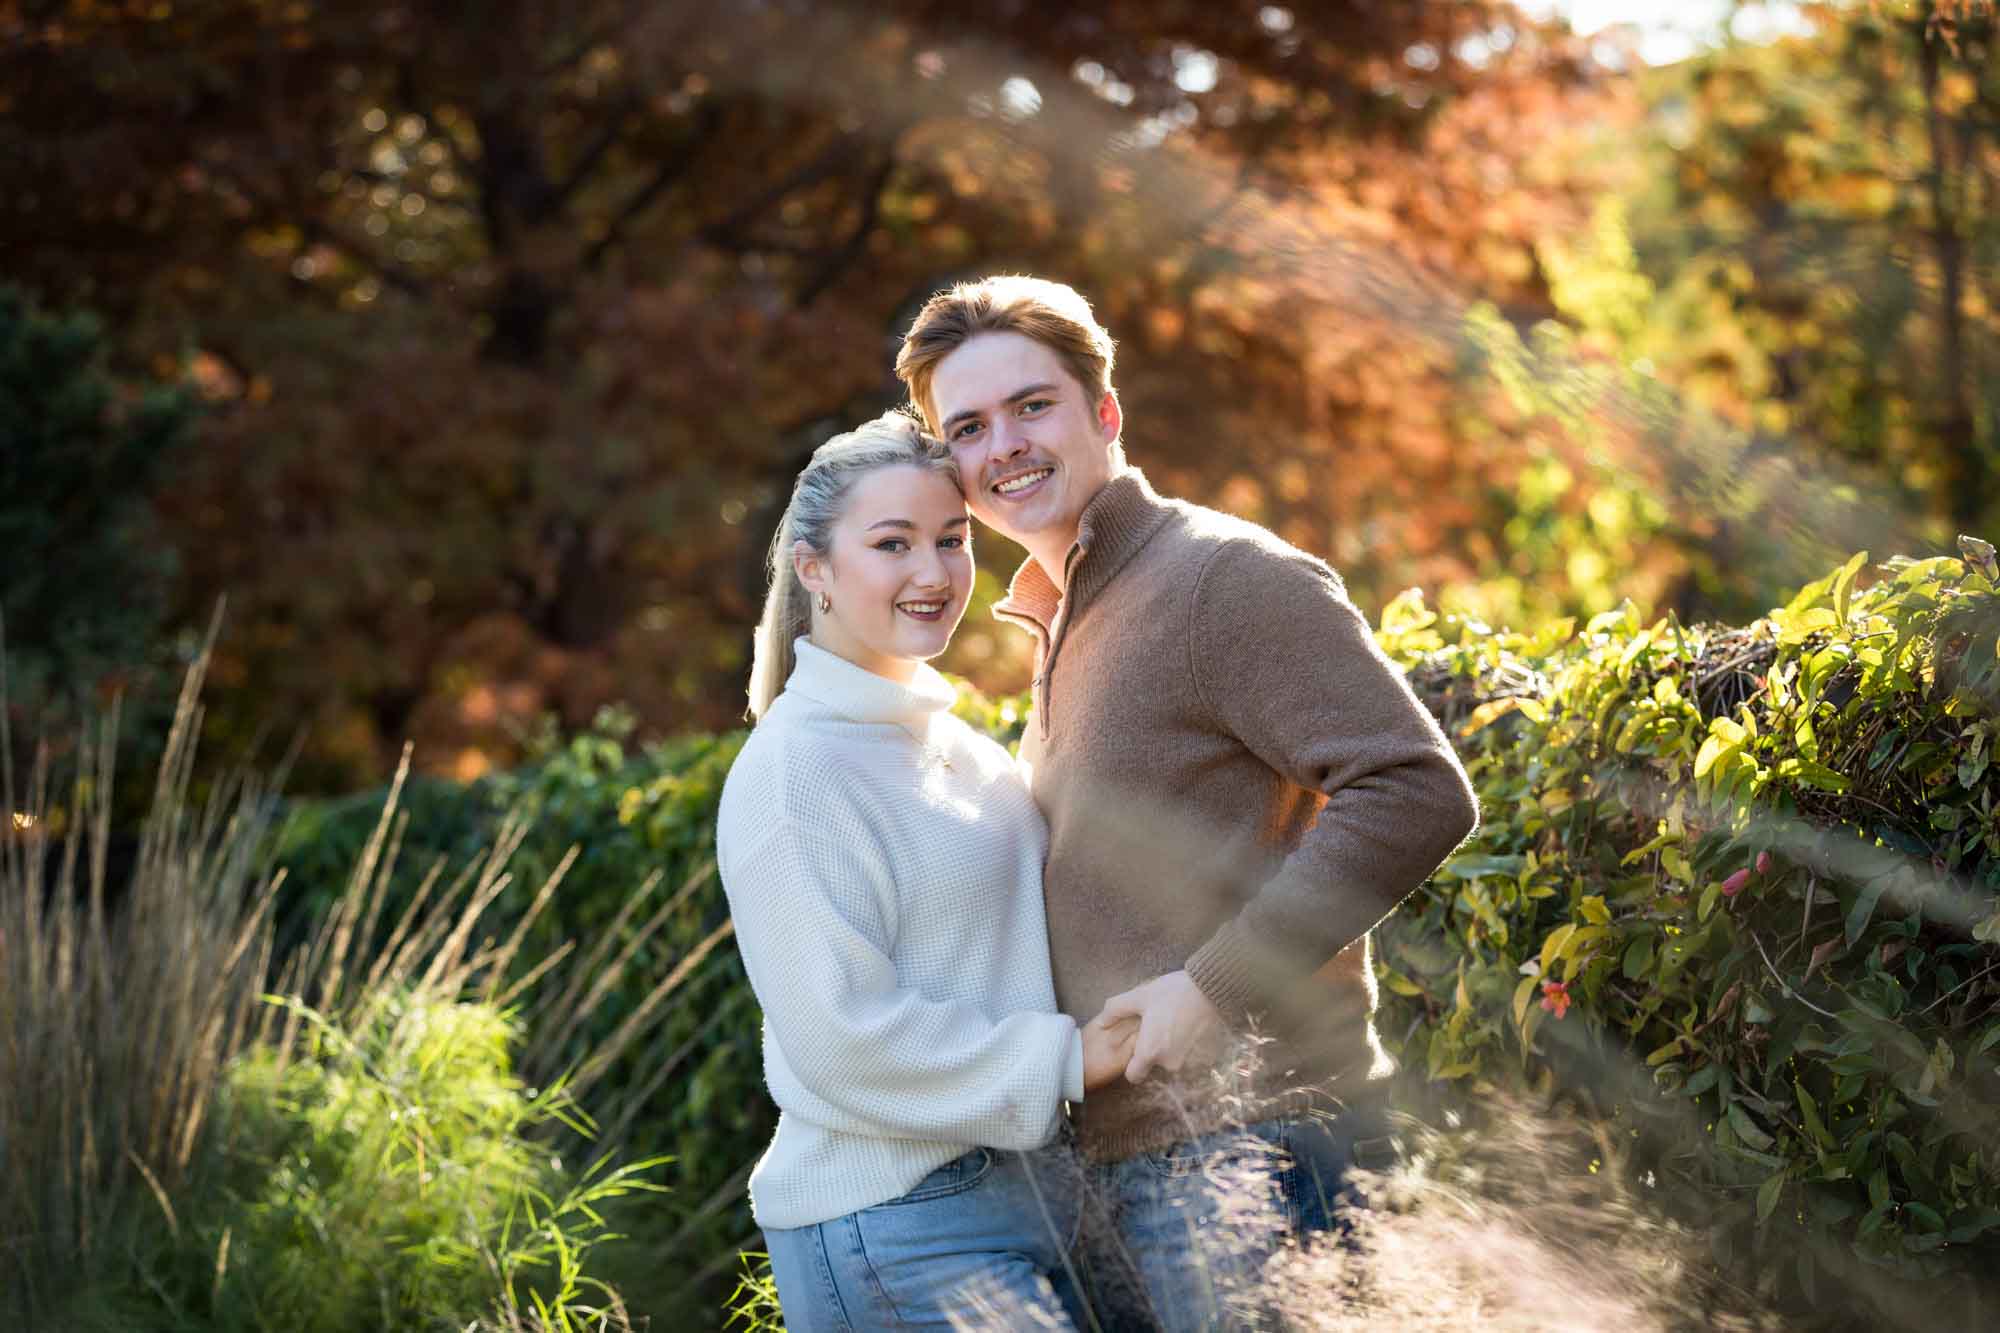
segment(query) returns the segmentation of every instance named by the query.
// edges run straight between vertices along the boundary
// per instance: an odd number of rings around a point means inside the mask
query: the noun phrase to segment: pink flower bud
[[[1766,875],[1770,873],[1773,862],[1769,851],[1760,851],[1756,858],[1755,865],[1758,875]]]
[[[1721,892],[1725,897],[1733,897],[1742,891],[1749,879],[1751,874],[1750,869],[1746,867],[1731,874],[1720,886]]]

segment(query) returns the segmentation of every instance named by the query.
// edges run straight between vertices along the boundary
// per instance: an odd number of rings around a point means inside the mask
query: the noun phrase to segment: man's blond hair
[[[1081,293],[1066,284],[1023,275],[997,275],[959,284],[935,294],[923,306],[905,337],[894,368],[933,433],[940,431],[932,390],[935,371],[944,358],[980,333],[1007,332],[1023,335],[1052,349],[1088,395],[1092,412],[1111,389],[1115,345]]]

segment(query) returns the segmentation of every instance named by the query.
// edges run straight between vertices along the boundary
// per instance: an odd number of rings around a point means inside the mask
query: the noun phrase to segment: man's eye
[[[955,441],[964,439],[979,428],[979,422],[967,422],[962,424],[954,429],[951,438]]]
[[[1035,399],[1025,402],[1022,406],[1023,413],[1037,413],[1052,405],[1050,400]]]

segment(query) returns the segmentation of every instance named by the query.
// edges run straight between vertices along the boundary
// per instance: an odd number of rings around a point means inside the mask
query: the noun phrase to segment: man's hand
[[[1135,1084],[1145,1079],[1156,1067],[1176,1074],[1193,1052],[1222,1028],[1221,1015],[1183,969],[1163,975],[1110,999],[1094,1022],[1138,1019],[1138,1035],[1125,1077]]]
[[[1084,1059],[1084,1086],[1087,1094],[1117,1082],[1125,1076],[1140,1026],[1137,1020],[1129,1018],[1111,1019],[1101,1014],[1081,1028]]]

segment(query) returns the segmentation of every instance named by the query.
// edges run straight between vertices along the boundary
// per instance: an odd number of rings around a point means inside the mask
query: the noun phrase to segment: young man
[[[1354,1102],[1378,1060],[1365,932],[1431,873],[1477,824],[1476,799],[1443,734],[1388,661],[1330,568],[1254,524],[1157,494],[1123,456],[1111,341],[1077,291],[1042,279],[998,276],[937,293],[906,335],[896,367],[931,429],[952,447],[972,513],[1030,553],[995,614],[1035,634],[1034,712],[1021,748],[1051,833],[1044,890],[1058,1004],[1073,1016],[1129,1014],[1140,1026],[1127,1084],[1092,1096],[1074,1126],[1110,1212],[1091,1254],[1099,1301],[1144,1301],[1167,1328],[1226,1324],[1227,1276],[1252,1271],[1276,1239],[1266,1234],[1232,1255],[1212,1248],[1230,1205],[1205,1170],[1249,1141],[1277,1149],[1275,1178],[1265,1171],[1280,1229],[1327,1228],[1363,1116],[1315,1114]],[[1106,1291],[1120,1270],[1137,1291]]]

